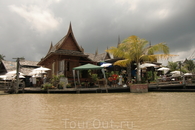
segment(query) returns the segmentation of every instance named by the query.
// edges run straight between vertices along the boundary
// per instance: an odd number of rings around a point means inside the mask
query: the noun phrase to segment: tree
[[[178,69],[179,67],[177,62],[173,62],[169,61],[167,67],[170,68],[171,71],[174,71]]]
[[[188,72],[190,72],[194,73],[195,71],[195,65],[193,61],[194,60],[186,60],[184,64],[184,68],[187,69]]]
[[[106,51],[112,54],[116,57],[122,58],[122,60],[119,60],[113,64],[125,67],[129,67],[133,61],[136,63],[137,67],[137,81],[139,82],[141,81],[140,68],[140,62],[143,61],[155,61],[158,59],[166,59],[176,55],[173,55],[169,54],[169,50],[168,46],[164,43],[159,43],[155,45],[151,46],[152,45],[147,45],[150,43],[144,39],[140,39],[140,38],[134,35],[132,35],[124,40],[123,42],[119,44],[117,48],[116,47],[112,47]],[[160,54],[161,51],[164,54]],[[158,54],[155,54],[156,53]]]
[[[0,54],[0,60],[4,60],[5,56],[2,54]]]

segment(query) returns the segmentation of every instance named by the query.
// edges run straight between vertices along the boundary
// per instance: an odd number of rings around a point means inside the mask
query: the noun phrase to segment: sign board
[[[64,84],[63,85],[63,88],[66,88],[66,86],[68,83],[68,79],[65,77],[61,77],[60,79],[60,83]]]

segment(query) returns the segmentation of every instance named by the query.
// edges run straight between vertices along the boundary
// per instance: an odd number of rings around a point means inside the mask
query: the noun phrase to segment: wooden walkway
[[[117,86],[115,87],[100,87],[93,88],[95,87],[81,88],[72,88],[58,89],[54,89],[42,90],[41,87],[26,87],[23,89],[19,89],[19,92],[17,93],[76,93],[74,94],[79,93],[113,93],[126,92],[130,92],[130,87],[125,87]],[[150,83],[148,88],[148,92],[195,92],[195,83],[189,83],[181,84],[183,83],[179,81],[175,81],[173,82],[166,82]],[[6,91],[7,91],[8,86],[0,86],[0,95],[7,94],[3,92]],[[10,91],[9,93],[11,93]]]
[[[153,92],[195,92],[195,83],[182,83],[182,81],[173,81],[171,82],[165,82],[153,83],[149,84],[149,86],[148,91]]]
[[[104,88],[106,87],[98,88],[74,88],[58,89],[54,89],[42,90],[41,88],[37,87],[38,88],[29,87],[27,88],[26,88],[23,90],[19,90],[19,93],[107,93],[122,92],[130,92],[130,88],[128,87],[112,87]]]

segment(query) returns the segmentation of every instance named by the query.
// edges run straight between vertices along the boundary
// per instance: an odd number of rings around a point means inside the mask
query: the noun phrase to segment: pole
[[[19,83],[19,67],[20,69],[19,64],[19,58],[18,57],[16,61],[17,63],[16,77],[16,82],[15,93],[18,93]]]
[[[16,59],[17,64],[16,71],[16,84],[14,90],[15,88],[15,93],[18,93],[19,85],[19,74],[20,64],[20,60],[24,60],[24,58],[14,58],[12,59]]]

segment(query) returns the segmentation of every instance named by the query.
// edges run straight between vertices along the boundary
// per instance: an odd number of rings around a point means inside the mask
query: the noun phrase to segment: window
[[[69,71],[70,71],[70,62],[67,62],[67,64],[66,68],[67,66],[66,70]]]
[[[55,75],[55,62],[53,62],[52,65],[52,75]]]
[[[64,60],[60,60],[62,61],[59,61],[59,71],[62,72],[64,71]]]

